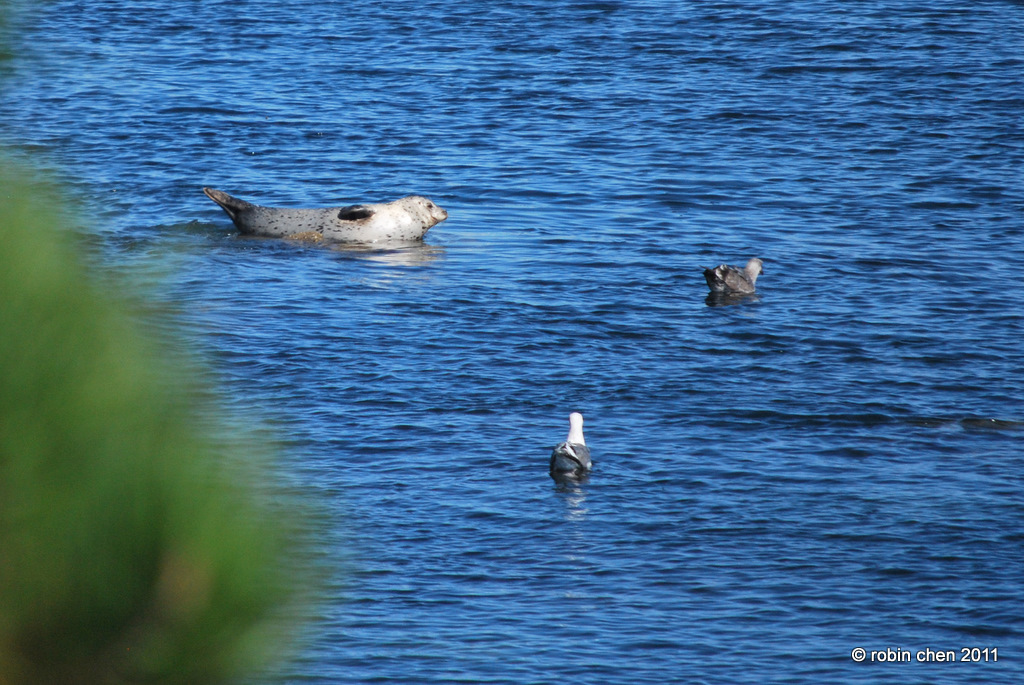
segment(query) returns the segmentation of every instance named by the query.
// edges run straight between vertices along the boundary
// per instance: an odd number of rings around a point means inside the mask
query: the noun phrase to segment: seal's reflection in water
[[[405,266],[409,267],[422,266],[429,264],[444,256],[445,248],[441,246],[432,245],[421,242],[411,242],[380,246],[369,244],[341,244],[333,245],[329,248],[341,256],[348,258],[365,260],[393,266]]]
[[[705,304],[710,307],[715,307],[736,305],[750,303],[755,303],[760,301],[760,296],[756,293],[732,293],[712,292],[705,298]]]

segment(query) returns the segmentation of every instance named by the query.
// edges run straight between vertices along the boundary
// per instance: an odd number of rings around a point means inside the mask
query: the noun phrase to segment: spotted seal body
[[[203,188],[204,193],[225,210],[242,234],[322,242],[378,243],[378,242],[419,241],[430,228],[447,218],[447,212],[425,197],[409,196],[389,203],[352,205],[343,207],[308,209],[273,208],[256,205],[211,188]]]

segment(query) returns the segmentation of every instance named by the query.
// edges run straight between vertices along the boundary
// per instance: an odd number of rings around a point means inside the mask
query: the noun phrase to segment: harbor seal
[[[553,478],[576,477],[581,476],[590,470],[592,464],[589,449],[586,445],[583,433],[583,417],[579,412],[574,412],[569,415],[570,429],[566,440],[555,447],[550,458],[549,472]]]
[[[408,196],[389,203],[352,205],[332,208],[296,209],[265,207],[250,203],[209,187],[204,187],[203,192],[227,213],[241,234],[285,238],[316,242],[378,243],[421,240],[428,230],[448,217],[447,212],[427,198],[419,196]]]
[[[737,294],[747,294],[755,292],[755,284],[758,277],[763,273],[762,260],[753,257],[742,270],[723,264],[711,269],[704,269],[704,276],[712,293]]]

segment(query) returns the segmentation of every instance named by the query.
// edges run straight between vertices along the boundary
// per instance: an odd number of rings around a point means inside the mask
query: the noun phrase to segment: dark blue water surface
[[[0,138],[12,153],[58,171],[92,219],[100,266],[157,284],[154,296],[181,310],[180,333],[209,361],[234,412],[272,428],[286,444],[278,471],[326,508],[318,549],[333,570],[326,600],[300,654],[281,667],[280,682],[865,683],[1012,683],[1024,677],[1024,4],[1009,1],[909,2],[582,1],[94,2],[55,0],[22,15],[9,30],[15,58],[1,64]],[[270,206],[330,206],[423,193],[451,212],[422,245],[370,252],[243,238],[199,189],[206,184]],[[559,487],[547,475],[547,458],[574,409],[583,412],[596,468],[583,484]],[[709,307],[701,267],[764,258],[759,300]],[[855,649],[997,649],[997,663],[854,663]]]

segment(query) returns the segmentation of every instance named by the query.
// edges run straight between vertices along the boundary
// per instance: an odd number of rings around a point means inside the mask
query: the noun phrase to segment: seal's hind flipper
[[[251,203],[241,200],[221,191],[207,187],[203,187],[203,191],[209,198],[222,207],[234,222],[239,212],[248,207],[254,206]]]
[[[353,205],[340,208],[337,217],[341,221],[352,221],[369,218],[374,215],[375,211],[369,207],[362,205]]]

